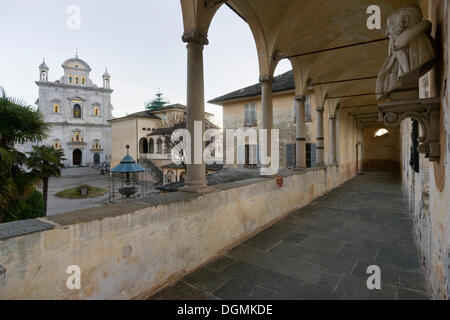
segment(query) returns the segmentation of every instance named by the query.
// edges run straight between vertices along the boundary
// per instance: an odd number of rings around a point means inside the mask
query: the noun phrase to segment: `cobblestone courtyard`
[[[407,204],[403,198],[399,179],[391,175],[383,173],[368,173],[357,177],[313,202],[309,205],[288,216],[170,286],[153,295],[150,299],[430,299],[423,271],[420,264],[418,251],[413,238],[413,225],[408,210]],[[381,290],[369,290],[365,284],[369,276],[366,272],[368,265],[378,265],[381,269]]]

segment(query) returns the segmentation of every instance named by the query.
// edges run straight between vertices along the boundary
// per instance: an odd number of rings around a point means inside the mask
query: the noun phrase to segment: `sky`
[[[9,96],[22,98],[32,106],[38,97],[38,88],[35,83],[39,78],[38,67],[44,57],[49,69],[49,81],[59,80],[63,74],[62,64],[66,59],[74,57],[77,48],[79,58],[87,62],[92,69],[90,76],[95,84],[102,86],[102,75],[107,67],[111,77],[113,116],[118,117],[144,110],[145,102],[154,98],[159,89],[170,103],[186,104],[186,44],[181,41],[183,30],[181,7],[178,0],[130,0],[126,1],[86,0],[41,0],[37,1],[23,0],[0,0],[0,37],[2,45],[0,52],[0,86],[4,87]],[[251,32],[247,24],[227,7],[222,5],[214,18],[208,34],[209,44],[204,49],[205,101],[258,82],[259,75],[256,48]],[[222,120],[222,107],[206,103],[206,111],[215,114],[213,121],[221,126]],[[79,29],[68,26],[75,14],[67,9],[74,4],[80,11]],[[275,75],[291,70],[290,63],[286,60],[279,62]]]

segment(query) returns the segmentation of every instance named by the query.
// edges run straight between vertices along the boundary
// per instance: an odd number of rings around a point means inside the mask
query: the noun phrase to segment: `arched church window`
[[[59,113],[59,105],[58,104],[54,104],[54,113]]]
[[[83,76],[81,81],[84,86],[86,83],[86,81],[85,76],[84,78]]]
[[[163,152],[163,142],[161,138],[158,138],[157,141],[157,152],[158,154],[162,154]]]
[[[81,118],[81,106],[79,104],[75,104],[73,107],[73,117],[76,118]]]
[[[77,75],[75,78],[75,83],[78,84],[79,84],[79,78]]]
[[[70,84],[71,83],[73,82],[73,78],[71,74],[70,74],[68,78]]]
[[[98,107],[94,107],[94,116],[98,116],[99,114],[99,108]]]

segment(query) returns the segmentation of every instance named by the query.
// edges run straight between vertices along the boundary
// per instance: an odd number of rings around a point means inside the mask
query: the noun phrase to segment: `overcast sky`
[[[20,97],[33,105],[38,97],[38,88],[35,82],[39,77],[38,67],[44,56],[49,69],[49,81],[59,80],[63,73],[62,64],[64,60],[75,56],[75,49],[78,48],[79,57],[87,62],[92,68],[91,79],[99,86],[103,85],[101,76],[107,67],[111,77],[113,113],[115,117],[143,110],[145,101],[152,99],[159,87],[169,102],[186,104],[186,49],[181,37],[183,30],[180,0],[130,0],[126,1],[86,0],[42,0],[38,1],[22,0],[0,0],[0,38],[2,42],[0,53],[0,85],[5,88],[9,96]],[[208,35],[210,44],[205,47],[205,99],[207,100],[257,82],[259,77],[256,50],[248,25],[224,5],[215,16]],[[79,29],[71,29],[66,25],[70,15],[67,11],[70,5],[77,5],[80,9],[81,24]],[[216,115],[216,122],[221,123],[222,115],[221,106],[207,105],[206,110]],[[276,74],[290,70],[290,64],[284,60],[276,69]]]

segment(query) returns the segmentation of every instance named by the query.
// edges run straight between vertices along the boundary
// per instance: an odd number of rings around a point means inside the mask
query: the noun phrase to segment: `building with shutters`
[[[272,90],[273,90],[273,111],[274,129],[279,129],[279,141],[280,167],[295,168],[296,119],[295,96],[295,83],[292,71],[289,71],[274,78]],[[261,98],[261,84],[255,84],[248,87],[243,88],[210,100],[209,102],[223,107],[223,125],[224,129],[252,128],[257,129],[261,128],[262,119]],[[305,106],[306,134],[306,160],[308,168],[316,164],[316,139],[315,112],[310,112],[315,109],[315,99],[314,92],[310,91],[306,97]],[[258,156],[259,146],[250,144],[247,137],[245,148],[240,148],[235,146],[235,158],[240,153],[244,154],[245,164],[240,166],[252,167],[256,167],[260,166]]]

